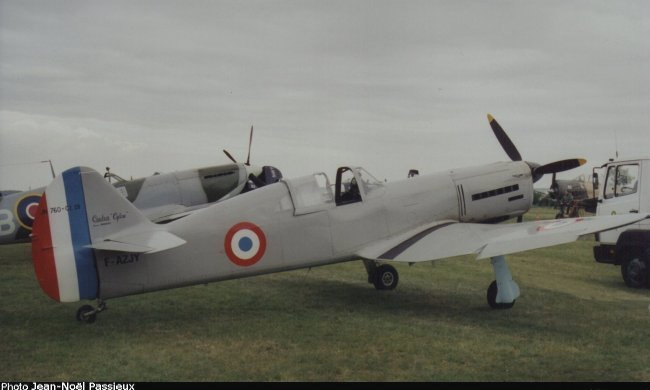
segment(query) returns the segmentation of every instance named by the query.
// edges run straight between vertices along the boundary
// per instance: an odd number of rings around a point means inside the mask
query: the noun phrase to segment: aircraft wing
[[[360,257],[367,259],[415,263],[462,255],[476,254],[478,259],[486,258],[572,242],[584,235],[617,228],[631,224],[650,217],[648,214],[628,214],[622,215],[536,221],[523,223],[489,224],[460,223],[456,221],[441,221],[418,228],[394,237],[367,245],[357,252]]]

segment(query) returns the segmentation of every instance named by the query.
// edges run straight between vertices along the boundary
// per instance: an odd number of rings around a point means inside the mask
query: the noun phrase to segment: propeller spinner
[[[576,158],[557,161],[542,165],[531,162],[526,162],[530,167],[533,178],[533,182],[537,182],[545,174],[552,174],[576,168],[586,163],[586,159]],[[522,157],[517,149],[506,133],[492,115],[488,114],[488,120],[493,131],[497,139],[506,153],[512,161],[522,161]]]

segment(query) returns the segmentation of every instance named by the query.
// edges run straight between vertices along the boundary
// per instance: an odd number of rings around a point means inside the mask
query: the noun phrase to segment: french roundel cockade
[[[266,247],[266,238],[264,232],[255,224],[248,222],[241,222],[230,228],[226,235],[224,244],[226,253],[231,262],[239,266],[250,266],[258,262],[264,255]]]

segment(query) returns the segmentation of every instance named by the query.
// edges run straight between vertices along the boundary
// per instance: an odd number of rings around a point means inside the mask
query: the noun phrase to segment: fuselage
[[[489,165],[418,176],[390,183],[383,183],[367,177],[362,169],[352,168],[356,180],[360,185],[360,198],[351,203],[339,202],[326,176],[320,174],[285,180],[215,204],[201,211],[165,225],[164,229],[186,241],[184,245],[156,253],[128,254],[95,250],[99,285],[99,297],[104,299],[138,293],[329,264],[356,259],[356,253],[365,246],[435,221],[452,220],[467,222],[490,222],[518,216],[526,212],[532,204],[533,191],[530,169],[525,162],[503,162]]]

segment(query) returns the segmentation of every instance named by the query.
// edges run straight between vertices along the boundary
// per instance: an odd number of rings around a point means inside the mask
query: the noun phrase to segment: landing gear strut
[[[496,303],[496,299],[498,292],[497,282],[495,279],[489,286],[487,290],[487,298],[488,304],[491,308],[496,309],[509,309],[514,306],[515,300],[509,303]]]
[[[76,317],[78,321],[83,322],[90,324],[95,322],[98,313],[107,309],[106,304],[104,301],[99,300],[97,309],[90,305],[83,305],[77,310]]]
[[[517,283],[513,280],[504,256],[497,256],[491,258],[492,265],[497,279],[491,283],[487,290],[487,297],[488,305],[494,309],[509,309],[513,307],[517,297],[519,297],[520,291]]]
[[[397,270],[393,266],[386,264],[378,265],[376,262],[368,260],[363,260],[368,274],[368,282],[374,285],[377,290],[391,290],[395,289],[398,283],[399,277]]]

